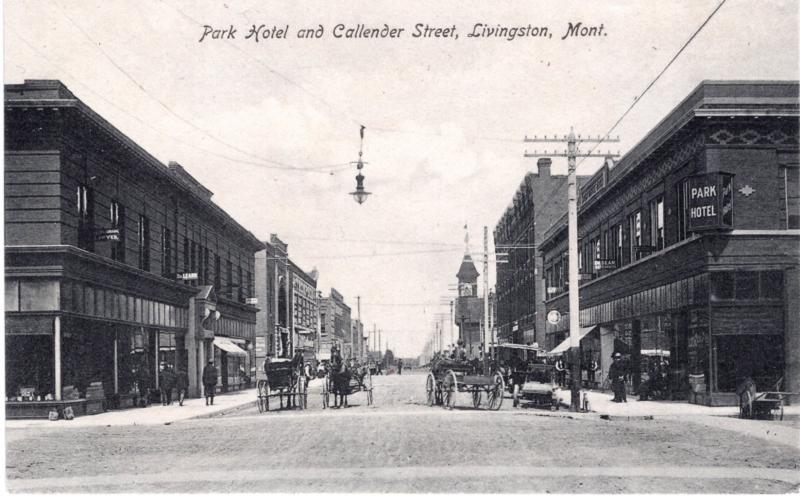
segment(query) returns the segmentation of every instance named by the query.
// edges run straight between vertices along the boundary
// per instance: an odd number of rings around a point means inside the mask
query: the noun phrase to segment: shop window
[[[734,298],[734,272],[725,271],[723,272],[712,272],[709,274],[711,286],[711,301],[729,300]]]
[[[752,271],[737,271],[735,274],[735,298],[738,300],[751,300],[758,299],[758,272]]]
[[[630,237],[630,257],[631,261],[637,261],[640,257],[640,253],[639,248],[642,244],[642,211],[637,211],[628,217]]]
[[[237,279],[238,289],[237,293],[239,302],[244,303],[245,299],[244,295],[245,287],[244,289],[243,271],[241,266],[237,266]]]
[[[687,217],[688,191],[687,181],[684,180],[675,185],[675,198],[677,230],[677,241],[685,240],[688,236],[688,221]]]
[[[770,299],[779,299],[783,298],[783,291],[784,287],[783,278],[783,271],[764,271],[760,273],[760,290],[761,298]]]
[[[125,242],[126,238],[125,223],[125,207],[115,200],[111,200],[109,209],[110,211],[110,228],[119,230],[119,241],[111,241],[111,258],[114,260],[125,263]]]

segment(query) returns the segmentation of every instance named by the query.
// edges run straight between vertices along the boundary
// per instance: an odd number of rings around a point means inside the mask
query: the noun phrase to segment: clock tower
[[[469,357],[473,358],[477,356],[481,348],[481,322],[483,315],[482,299],[479,298],[477,280],[479,275],[469,251],[468,236],[465,240],[466,249],[459,269],[456,275],[458,283],[458,296],[455,307],[454,320],[459,329],[459,338],[463,343]]]

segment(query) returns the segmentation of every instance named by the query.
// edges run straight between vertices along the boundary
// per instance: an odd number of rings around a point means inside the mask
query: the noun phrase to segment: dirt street
[[[508,397],[500,411],[473,410],[469,395],[459,395],[458,402],[465,407],[450,411],[424,405],[424,375],[420,374],[375,377],[375,406],[367,407],[363,393],[350,397],[350,408],[322,410],[318,384],[312,384],[308,410],[260,413],[254,408],[210,418],[177,422],[170,425],[59,429],[7,429],[7,484],[9,491],[42,492],[128,492],[135,491],[218,492],[244,491],[429,492],[795,492],[800,486],[800,448],[680,419],[611,421],[530,409],[512,409]]]

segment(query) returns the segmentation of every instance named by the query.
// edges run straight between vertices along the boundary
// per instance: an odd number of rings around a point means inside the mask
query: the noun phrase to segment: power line
[[[62,12],[63,16],[109,61],[112,65],[143,93],[149,98],[154,101],[171,115],[192,128],[219,143],[238,152],[255,159],[289,170],[299,169],[310,170],[309,168],[298,167],[285,163],[264,158],[251,153],[225,141],[212,134],[207,130],[196,125],[188,119],[179,114],[163,101],[150,92],[134,77],[119,64],[114,59],[102,46],[102,44],[97,42],[78,24],[72,19],[58,2],[53,2]],[[342,163],[329,166],[318,167],[321,168],[337,167],[347,165]],[[257,164],[250,162],[250,166]]]
[[[636,105],[653,86],[702,30],[726,2],[728,0],[722,0],[705,20],[681,47],[665,66],[658,74],[647,86],[628,108],[617,120],[614,124],[603,136],[603,140],[598,141],[593,148],[589,152],[589,156],[605,139],[605,137],[609,136]],[[588,156],[587,154],[578,164],[578,167]]]
[[[367,258],[391,256],[411,255],[437,253],[451,253],[461,250],[458,248],[451,248],[449,249],[443,249],[421,250],[411,251],[391,252],[377,253],[357,254],[333,256],[313,256],[306,257],[312,260],[323,259],[339,259],[362,258]]]
[[[461,247],[462,244],[452,243],[417,241],[391,240],[383,240],[367,238],[361,239],[328,238],[322,237],[290,236],[287,235],[287,239],[292,239],[316,241],[332,241],[337,242],[360,243],[390,244],[405,245],[439,246],[457,247]]]

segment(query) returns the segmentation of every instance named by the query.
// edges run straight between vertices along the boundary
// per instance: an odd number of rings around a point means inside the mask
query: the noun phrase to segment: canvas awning
[[[562,354],[570,348],[570,339],[569,337],[563,341],[552,350],[548,353],[551,355],[555,355]],[[583,327],[579,329],[578,341],[582,340],[584,337],[597,328],[597,326],[592,326],[588,327]]]
[[[213,342],[214,346],[215,346],[221,350],[234,355],[246,356],[247,352],[238,346],[229,339],[225,337],[215,336]]]

